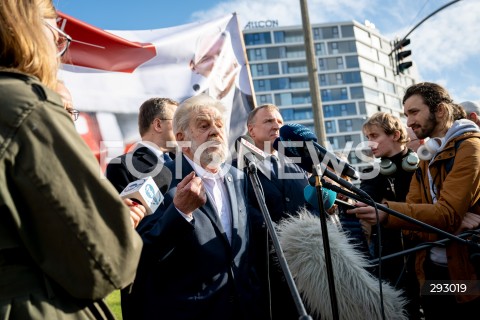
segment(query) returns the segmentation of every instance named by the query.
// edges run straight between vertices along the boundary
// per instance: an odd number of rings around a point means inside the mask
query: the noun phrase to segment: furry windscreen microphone
[[[280,136],[274,142],[273,147],[278,151],[285,154],[288,157],[301,157],[301,163],[297,163],[301,168],[308,172],[312,172],[314,163],[316,165],[323,161],[329,167],[335,170],[340,169],[339,174],[348,176],[353,179],[358,179],[358,175],[355,170],[351,165],[340,159],[334,154],[317,143],[317,138],[313,132],[308,128],[299,124],[284,124],[279,131]]]
[[[331,222],[327,220],[327,225],[334,279],[340,319],[345,320],[369,320],[374,319],[405,320],[409,319],[405,310],[406,300],[402,295],[402,290],[397,290],[386,281],[382,282],[382,292],[380,292],[378,279],[367,269],[369,264],[365,256],[348,241],[348,234],[341,230]],[[326,259],[323,247],[322,228],[319,227],[320,220],[302,208],[297,215],[281,220],[277,227],[279,241],[290,270],[307,309],[314,319],[334,319],[330,300],[328,276],[326,272]],[[380,294],[383,298],[383,313],[380,302]]]
[[[304,196],[305,200],[317,210],[320,211],[317,194],[316,189],[316,188],[310,185],[307,185],[304,189]],[[331,208],[334,205],[337,194],[337,193],[331,190],[326,188],[322,188],[322,198],[324,209],[327,210]]]

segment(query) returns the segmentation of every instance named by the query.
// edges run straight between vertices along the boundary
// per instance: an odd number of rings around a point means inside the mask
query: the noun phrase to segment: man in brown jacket
[[[431,159],[421,161],[413,179],[405,203],[386,201],[385,205],[396,211],[452,234],[459,230],[467,212],[480,213],[477,203],[480,198],[480,131],[474,123],[465,119],[453,121],[453,102],[447,91],[437,84],[425,82],[413,85],[408,88],[403,99],[404,112],[407,117],[407,125],[412,128],[418,139],[430,138],[419,152]],[[422,303],[426,319],[466,319],[469,314],[479,313],[480,307],[480,294],[478,277],[471,259],[468,245],[455,241],[450,241],[444,247],[437,246],[417,252],[416,265],[417,276],[422,288]],[[442,236],[379,210],[379,222],[387,228],[392,227],[412,230],[407,234],[418,241],[429,242],[440,240]],[[372,224],[376,224],[377,220],[374,208],[360,203],[359,208],[348,211]],[[466,288],[469,294],[458,288]],[[448,286],[453,283],[460,284],[456,286]],[[432,286],[433,282],[442,286]],[[445,295],[446,288],[450,291]]]

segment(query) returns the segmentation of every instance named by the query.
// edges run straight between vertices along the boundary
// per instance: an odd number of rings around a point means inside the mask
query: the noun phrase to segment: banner
[[[59,12],[58,26],[73,38],[70,49],[62,59],[63,64],[59,76],[65,83],[72,95],[74,105],[81,113],[76,125],[78,132],[83,136],[94,152],[100,152],[102,141],[122,141],[127,144],[140,140],[137,122],[138,109],[143,102],[152,97],[167,97],[180,102],[187,98],[200,93],[206,93],[222,101],[226,108],[226,125],[230,146],[233,146],[234,140],[246,132],[246,121],[248,114],[255,106],[254,94],[250,72],[247,62],[243,40],[236,13],[206,22],[189,24],[165,29],[121,31],[102,30],[63,13]]]

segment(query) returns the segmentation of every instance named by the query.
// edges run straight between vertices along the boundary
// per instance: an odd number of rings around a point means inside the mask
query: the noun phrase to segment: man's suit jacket
[[[279,222],[279,220],[286,217],[290,214],[295,215],[298,209],[306,204],[306,201],[304,197],[304,189],[308,184],[306,172],[295,164],[284,161],[280,158],[283,173],[278,174],[281,175],[284,173],[291,174],[298,174],[302,179],[294,179],[286,178],[280,179],[274,174],[270,172],[270,178],[264,174],[265,170],[258,170],[258,176],[262,186],[266,204],[273,222]],[[248,183],[248,196],[251,202],[251,205],[260,210],[260,207],[256,199],[255,193],[252,184]],[[266,166],[267,170],[271,171],[270,166]]]
[[[137,303],[135,319],[150,318],[175,319],[262,319],[260,312],[256,311],[258,294],[258,279],[250,261],[250,224],[246,200],[244,194],[246,180],[242,172],[231,166],[223,181],[228,192],[232,215],[232,239],[229,243],[215,207],[209,197],[205,205],[195,210],[193,214],[194,220],[189,223],[172,204],[178,183],[194,169],[183,156],[181,177],[175,178],[175,160],[166,164],[173,174],[174,178],[164,201],[164,211],[155,213],[158,217],[154,224],[141,234],[144,241],[143,253],[139,268],[144,273],[141,277],[142,284],[134,282],[131,298]],[[145,292],[138,292],[138,287]]]
[[[110,181],[119,193],[123,191],[129,183],[150,175],[150,173],[160,172],[156,174],[155,181],[163,194],[166,193],[171,182],[171,174],[170,170],[166,169],[163,162],[148,148],[144,146],[140,146],[132,152],[122,155],[114,159],[107,165],[105,174],[107,179]],[[130,295],[131,285],[121,290],[122,310],[123,318],[136,319],[136,304],[131,303],[132,299],[129,299]],[[143,228],[148,228],[152,222],[156,219],[157,215],[153,214],[144,217],[135,230],[140,234]],[[137,268],[137,279],[141,278],[143,272],[141,268]],[[129,170],[132,165],[134,170]],[[144,281],[138,281],[141,285]]]
[[[140,179],[149,175],[147,173],[152,171],[161,161],[151,150],[146,147],[139,147],[132,152],[122,155],[111,160],[109,164],[107,165],[105,174],[108,180],[112,183],[119,193],[121,193],[129,183]],[[132,165],[135,171],[129,169]]]
[[[248,199],[252,208],[252,217],[253,221],[252,240],[256,243],[254,253],[254,259],[257,271],[263,283],[263,293],[267,295],[270,291],[270,296],[264,296],[264,304],[271,304],[271,313],[272,319],[292,319],[300,317],[297,310],[288,285],[285,281],[285,276],[279,265],[277,256],[268,248],[273,248],[271,244],[267,245],[267,230],[264,220],[263,214],[260,210],[260,206],[257,200],[252,184],[248,183]],[[291,174],[295,173],[303,179],[279,179],[271,170],[271,166],[259,164],[257,172],[263,191],[263,197],[270,216],[273,222],[277,223],[282,219],[296,214],[298,209],[307,205],[304,195],[304,189],[308,182],[307,175],[305,171],[293,163],[285,162],[284,158],[280,158],[280,162],[282,166],[282,172]],[[284,157],[280,153],[278,157]],[[268,158],[264,162],[269,162]]]

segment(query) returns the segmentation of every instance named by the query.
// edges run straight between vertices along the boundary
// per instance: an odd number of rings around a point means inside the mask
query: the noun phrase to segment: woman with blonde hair
[[[142,246],[141,240],[132,227],[130,215],[140,210],[139,206],[129,208],[122,202],[113,186],[100,175],[99,164],[88,147],[77,133],[60,97],[55,91],[60,56],[67,50],[70,38],[56,26],[57,15],[51,0],[3,0],[0,4],[0,129],[0,244],[0,319],[109,319],[114,318],[102,300],[115,289],[123,288],[133,281]]]

